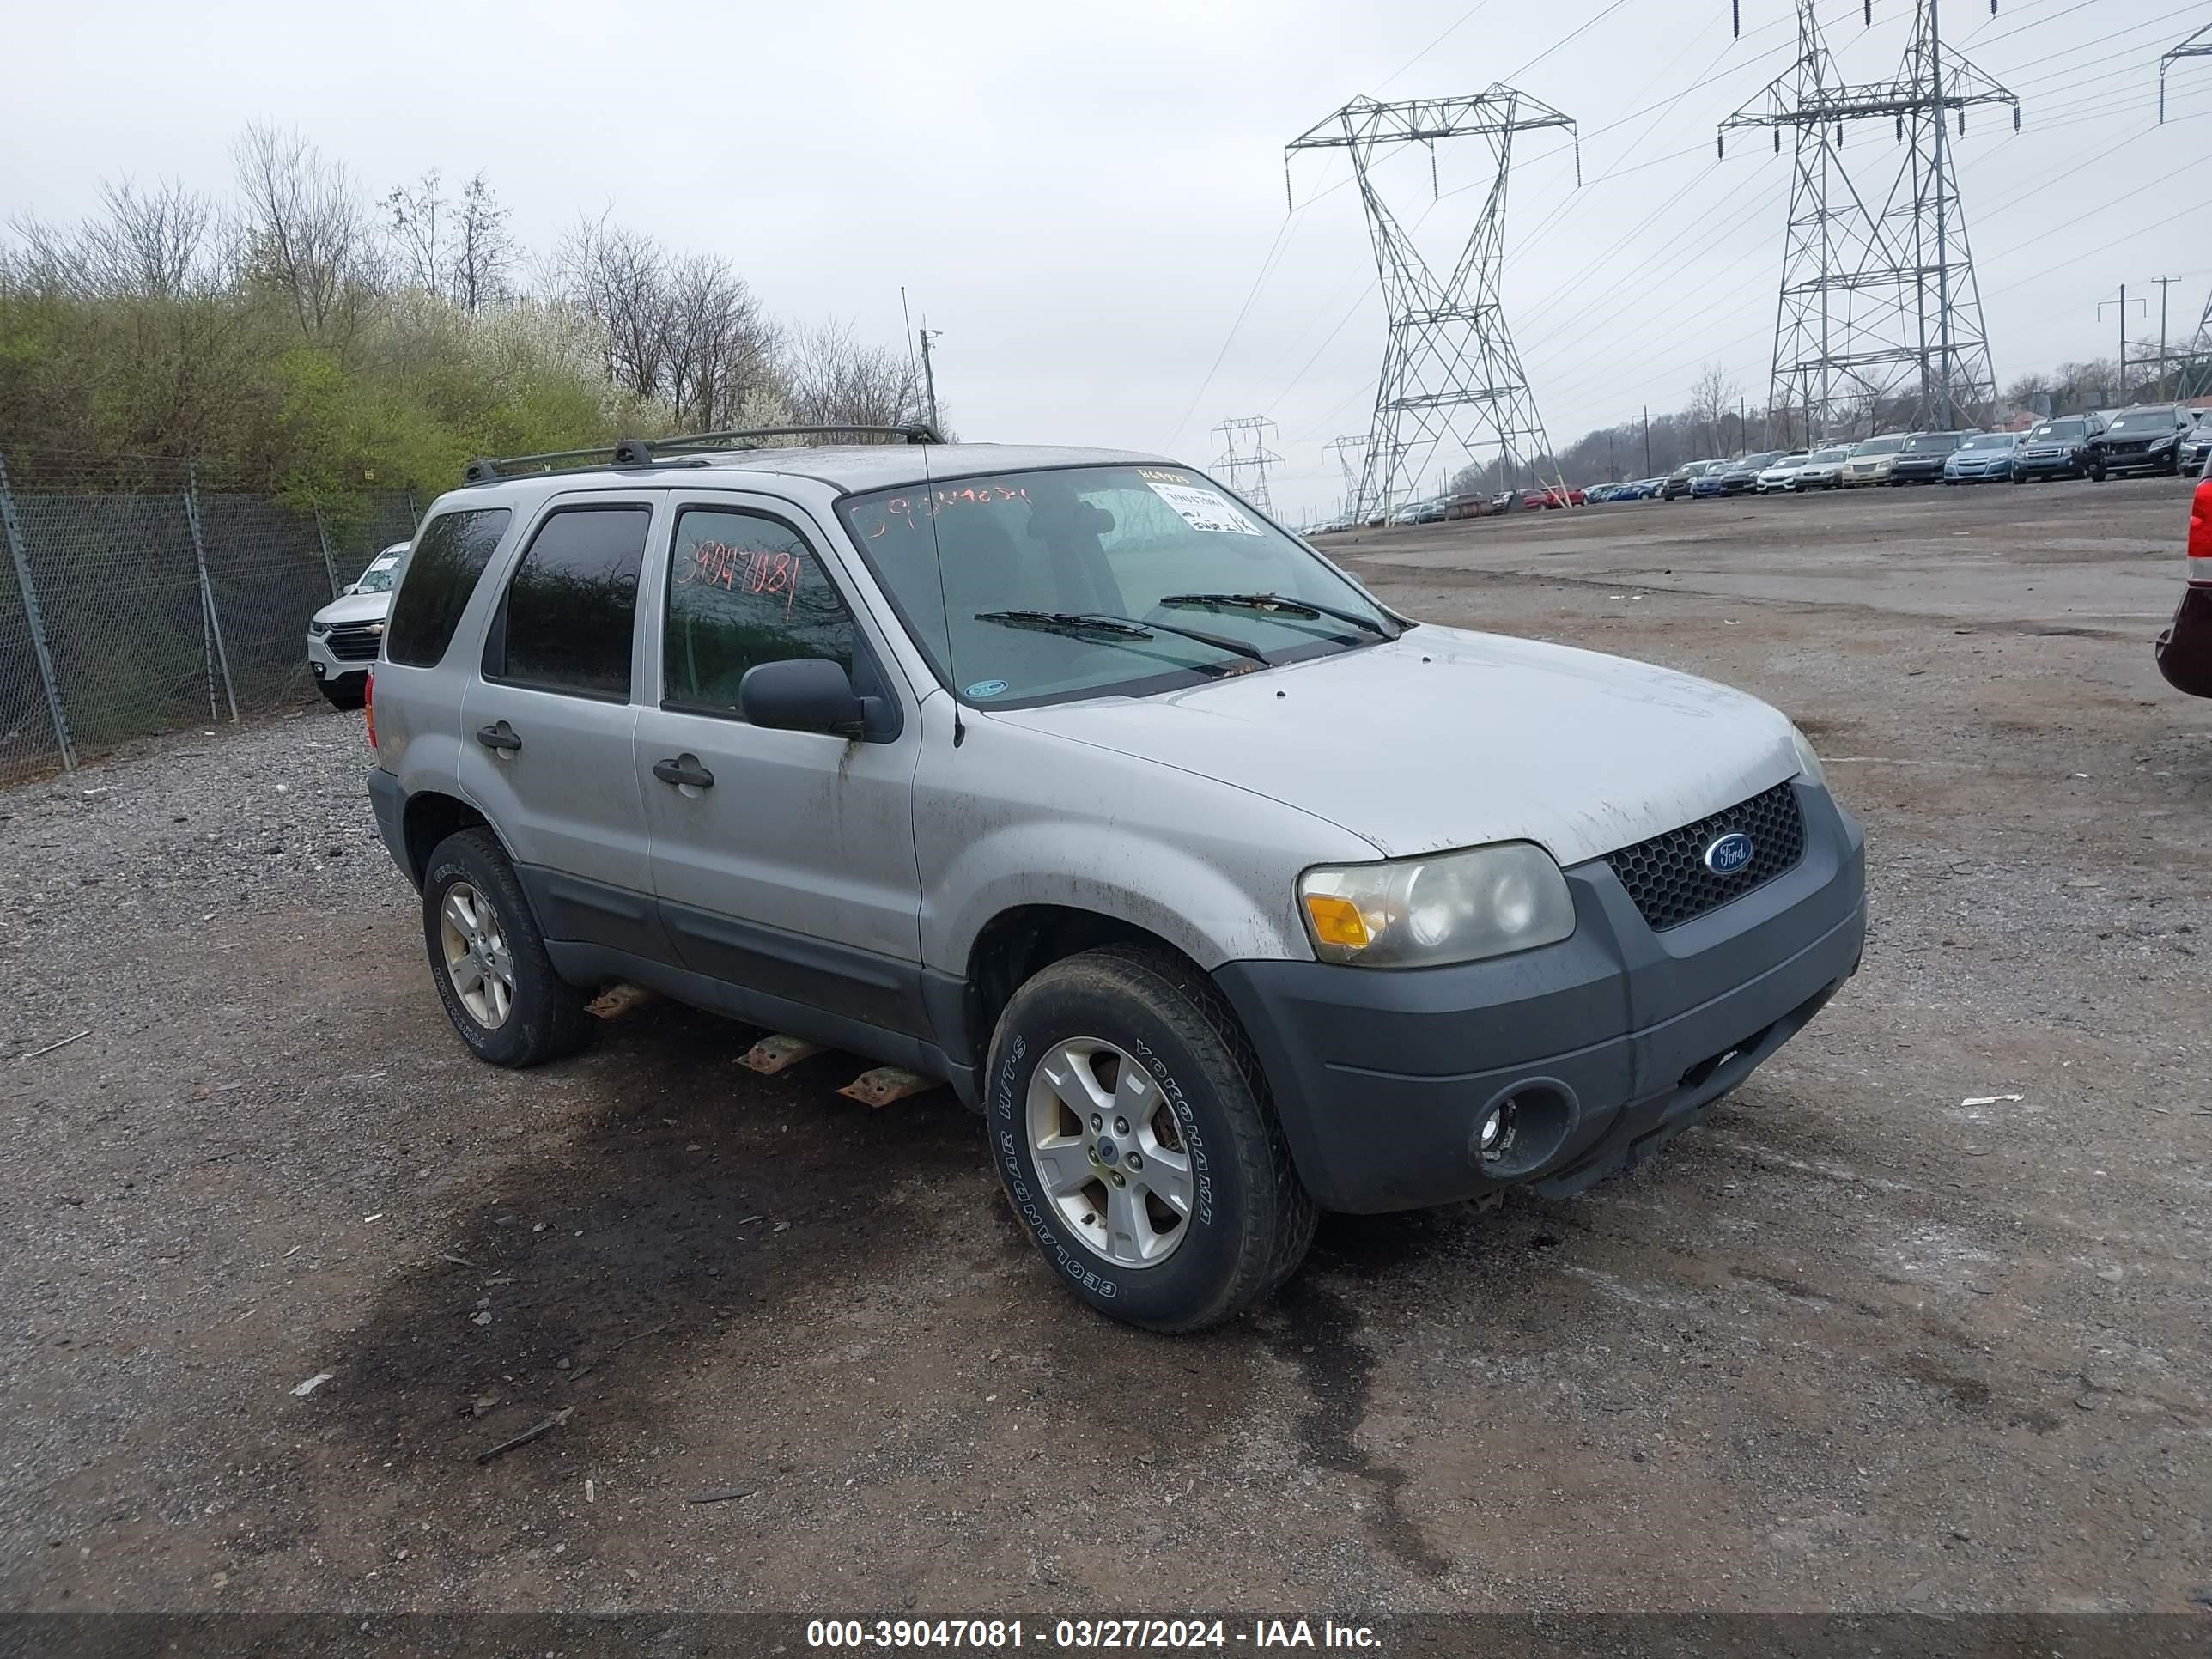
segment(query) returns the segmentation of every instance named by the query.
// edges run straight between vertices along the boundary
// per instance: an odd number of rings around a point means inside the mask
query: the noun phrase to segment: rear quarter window
[[[406,665],[434,667],[443,659],[470,597],[511,521],[511,509],[500,507],[447,513],[433,520],[416,538],[388,621],[384,647],[388,661]]]

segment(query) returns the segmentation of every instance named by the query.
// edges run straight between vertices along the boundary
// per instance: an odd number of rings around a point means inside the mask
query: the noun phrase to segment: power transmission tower
[[[1494,458],[1507,477],[1549,454],[1548,441],[1502,312],[1503,234],[1514,137],[1520,132],[1550,128],[1576,129],[1571,118],[1500,82],[1477,95],[1385,104],[1361,96],[1336,111],[1285,147],[1286,178],[1291,155],[1307,149],[1347,151],[1368,219],[1389,324],[1384,359],[1353,509],[1355,518],[1386,516],[1404,502],[1433,459],[1455,469],[1480,455]],[[1479,216],[1453,270],[1443,278],[1431,270],[1384,199],[1374,173],[1378,153],[1404,144],[1436,143],[1469,136],[1483,138],[1493,159],[1494,173]]]
[[[1863,406],[1877,422],[1882,404],[1909,398],[1914,425],[1956,426],[1960,409],[1993,401],[1996,391],[1953,161],[1951,122],[1964,132],[1966,108],[1981,104],[2009,104],[2019,125],[2017,98],[1940,41],[1940,0],[1916,0],[1913,32],[1899,77],[1883,83],[1847,85],[1837,72],[1810,0],[1798,0],[1799,60],[1759,96],[1721,125],[1721,153],[1729,129],[1761,127],[1796,130],[1796,158],[1777,331],[1771,400],[1804,420],[1807,441],[1833,434]],[[1844,171],[1840,154],[1850,124],[1888,119],[1908,148],[1894,183],[1876,210]]]
[[[2212,55],[2212,25],[2206,25],[2161,57],[2160,64],[2159,118],[2161,124],[2165,122],[2166,109],[2166,90],[2167,73],[2173,64],[2185,58]]]
[[[1347,518],[1356,517],[1358,477],[1354,470],[1354,455],[1364,450],[1369,441],[1367,434],[1350,434],[1338,437],[1322,447],[1324,454],[1333,453],[1336,454],[1344,479],[1343,512]]]
[[[2179,396],[2185,400],[2212,395],[2212,295],[2209,295],[2194,335],[2183,357]]]
[[[1226,474],[1230,487],[1265,514],[1273,516],[1267,476],[1269,466],[1283,464],[1283,458],[1267,447],[1267,436],[1276,429],[1274,422],[1264,416],[1225,420],[1212,429],[1224,443],[1224,453],[1213,465]]]

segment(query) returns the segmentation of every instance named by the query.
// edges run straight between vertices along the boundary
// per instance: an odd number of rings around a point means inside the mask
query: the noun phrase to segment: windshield
[[[1957,434],[1936,433],[1917,434],[1907,441],[1904,447],[1905,453],[1916,454],[1946,453],[1956,449],[1960,441]]]
[[[2028,442],[2045,441],[2080,441],[2087,435],[2087,422],[2080,420],[2064,420],[2043,422],[2028,433]]]
[[[2018,434],[2007,433],[1978,434],[1968,438],[1960,445],[1960,451],[1996,450],[2010,449],[2017,441]]]
[[[2177,429],[2177,422],[2171,410],[2160,410],[2122,415],[2112,420],[2107,429],[2109,433],[2140,435]]]
[[[1905,447],[1905,439],[1901,436],[1887,436],[1869,440],[1857,446],[1854,454],[1860,457],[1885,455],[1898,453]]]
[[[362,593],[388,592],[393,588],[398,559],[393,558],[379,558],[364,571],[356,584],[356,592]]]
[[[1811,456],[1808,464],[1826,465],[1839,464],[1848,459],[1850,452],[1843,448],[1831,448],[1819,452]]]
[[[1809,458],[1802,454],[1786,454],[1769,458],[1765,471],[1796,470],[1806,465]]]
[[[1183,468],[1124,465],[1060,469],[975,477],[855,496],[839,504],[851,534],[940,678],[969,700],[1012,703],[1107,693],[1141,695],[1256,666],[1229,648],[1169,631],[1183,627],[1256,649],[1277,662],[1340,652],[1395,635],[1398,628],[1376,604],[1310,550],[1251,514],[1202,474]],[[1150,635],[1054,625],[1051,618],[1079,616],[1159,624]],[[1261,605],[1225,601],[1272,595],[1281,604]],[[1008,625],[1006,612],[1029,613],[1025,622]]]

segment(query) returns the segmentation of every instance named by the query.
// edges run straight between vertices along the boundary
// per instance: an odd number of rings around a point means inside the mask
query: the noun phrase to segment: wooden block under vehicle
[[[899,1067],[885,1066],[870,1070],[836,1092],[872,1107],[882,1107],[893,1102],[941,1086],[940,1081]]]
[[[759,1040],[740,1059],[739,1063],[762,1074],[773,1075],[823,1051],[821,1044],[785,1034],[775,1034]]]

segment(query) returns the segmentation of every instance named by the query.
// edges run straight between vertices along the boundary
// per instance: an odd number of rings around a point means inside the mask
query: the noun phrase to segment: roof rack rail
[[[696,459],[682,460],[696,451],[714,448],[749,449],[762,447],[752,441],[783,437],[841,435],[899,436],[908,444],[942,444],[942,436],[927,422],[900,423],[821,423],[704,432],[653,439],[627,437],[612,445],[497,459],[480,458],[468,462],[465,475],[468,483],[490,482],[518,472],[552,472],[653,466],[662,455],[686,465],[700,465]]]

